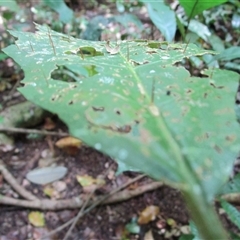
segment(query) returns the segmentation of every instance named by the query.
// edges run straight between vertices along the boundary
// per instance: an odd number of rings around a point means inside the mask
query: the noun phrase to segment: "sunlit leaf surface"
[[[105,42],[94,42],[77,39],[52,31],[46,27],[37,26],[39,30],[36,34],[11,31],[11,34],[17,38],[16,45],[12,45],[3,50],[22,67],[25,73],[24,84],[19,90],[26,98],[46,109],[57,114],[68,126],[72,135],[82,140],[96,149],[105,152],[118,161],[148,174],[157,179],[163,179],[169,182],[180,183],[183,188],[190,188],[198,194],[201,188],[210,200],[219,188],[226,180],[231,170],[233,162],[239,150],[239,130],[234,111],[234,100],[238,82],[238,74],[229,71],[216,69],[206,70],[203,74],[203,78],[192,77],[186,69],[176,64],[186,58],[212,52],[201,49],[191,44],[168,44],[164,42],[132,41],[126,41],[121,43],[117,52],[113,55],[107,51]],[[69,82],[57,80],[56,70],[61,68],[70,69],[75,77]],[[107,47],[115,48],[119,44],[110,42]],[[192,178],[197,179],[198,185],[192,183]]]

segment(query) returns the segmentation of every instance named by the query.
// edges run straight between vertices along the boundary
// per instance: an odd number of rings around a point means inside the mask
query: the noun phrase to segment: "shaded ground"
[[[141,233],[130,239],[141,239],[149,229],[158,237],[154,239],[161,239],[159,232],[162,229],[157,226],[163,217],[164,220],[171,218],[175,220],[179,226],[187,224],[188,218],[180,195],[178,192],[167,187],[162,187],[155,191],[149,192],[125,202],[99,207],[88,214],[80,220],[72,235],[72,239],[120,239],[123,234],[125,224],[129,223],[133,217],[137,217],[142,210],[150,205],[160,206],[160,213],[155,221],[141,228]],[[76,175],[84,173],[96,177],[99,175],[104,175],[109,168],[116,169],[115,163],[108,157],[88,147],[82,147],[76,156],[72,157],[58,149],[54,148],[55,156],[58,160],[58,165],[63,165],[68,168],[68,175],[62,180],[67,183],[67,187],[62,194],[63,197],[68,198],[76,196],[83,191],[76,179]],[[1,158],[15,178],[23,182],[30,191],[40,198],[44,198],[43,187],[29,183],[26,184],[25,175],[30,169],[37,167],[42,154],[49,146],[45,137],[41,140],[28,140],[22,135],[17,135],[15,147],[12,151],[0,155]],[[38,230],[29,224],[28,217],[29,209],[24,209],[16,207],[1,206],[0,221],[0,239],[26,239],[37,235]],[[45,211],[46,225],[46,230],[42,229],[46,234],[48,230],[53,230],[70,219],[77,214],[78,210],[65,210],[56,212],[50,211]],[[107,178],[107,187],[103,188],[98,194],[102,194],[124,182],[136,175],[132,173],[127,173],[121,175],[115,179],[111,180]],[[10,196],[17,196],[4,181],[1,181],[1,192]],[[56,237],[59,239],[67,230],[62,230]],[[145,178],[137,184],[145,184],[149,180]],[[55,143],[57,137],[47,140]]]

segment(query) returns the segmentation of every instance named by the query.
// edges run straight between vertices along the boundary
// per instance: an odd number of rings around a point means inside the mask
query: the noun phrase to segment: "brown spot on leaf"
[[[117,131],[121,133],[129,133],[131,130],[131,126],[129,125],[125,125],[125,126],[117,128]]]
[[[92,109],[95,111],[104,111],[106,109],[103,107],[96,107],[92,106]]]
[[[217,152],[217,153],[221,154],[219,153],[222,153],[222,149],[217,145],[215,145],[214,148]]]

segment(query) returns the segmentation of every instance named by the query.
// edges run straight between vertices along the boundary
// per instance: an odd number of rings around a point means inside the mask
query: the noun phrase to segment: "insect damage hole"
[[[118,115],[121,115],[121,112],[118,110],[117,110],[114,112]]]
[[[103,107],[98,107],[92,106],[92,109],[95,111],[104,111],[106,109]]]

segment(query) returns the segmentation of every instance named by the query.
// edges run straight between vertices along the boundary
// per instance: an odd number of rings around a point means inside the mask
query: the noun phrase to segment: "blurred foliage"
[[[135,0],[101,0],[81,1],[69,0],[65,2],[62,0],[57,1],[49,0],[40,1],[36,3],[31,1],[11,0],[7,1],[0,1],[0,6],[2,14],[0,17],[0,22],[3,26],[2,32],[0,36],[1,48],[13,42],[13,40],[5,30],[10,29],[29,31],[36,31],[33,22],[49,25],[53,30],[84,39],[94,41],[111,39],[116,40],[144,38],[156,40],[156,31],[152,26],[155,26],[159,31],[157,37],[159,40],[176,41],[182,41],[194,43],[201,47],[214,50],[222,54],[218,56],[212,56],[208,55],[201,57],[192,57],[188,63],[192,66],[201,69],[205,64],[209,67],[220,67],[240,72],[240,62],[239,57],[240,51],[238,47],[240,41],[239,37],[240,29],[240,4],[238,0],[219,0],[212,2],[207,2],[202,0],[198,0],[197,3],[186,1],[168,1],[164,2],[143,0],[139,1]],[[89,16],[87,12],[90,8],[92,12]],[[152,22],[146,21],[148,15]],[[5,55],[2,55],[0,60],[5,59]]]

